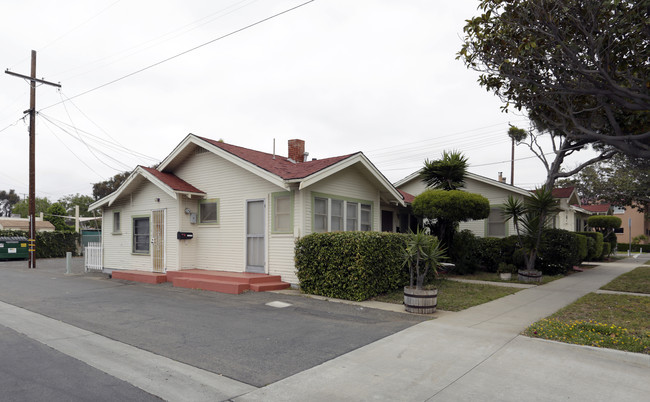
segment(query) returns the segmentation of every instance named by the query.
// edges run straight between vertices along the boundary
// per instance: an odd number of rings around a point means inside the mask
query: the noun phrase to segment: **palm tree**
[[[435,189],[452,190],[458,189],[464,187],[464,180],[467,170],[467,159],[460,151],[443,151],[442,159],[436,160],[425,160],[424,166],[420,171],[421,178],[428,186]]]
[[[518,237],[520,246],[525,250],[524,256],[526,264],[526,270],[530,272],[535,270],[535,263],[541,240],[543,229],[551,225],[553,219],[558,210],[558,200],[553,197],[552,190],[543,187],[534,191],[532,195],[528,197],[523,201],[519,199],[509,196],[502,208],[502,213],[506,221],[513,219],[513,223]]]

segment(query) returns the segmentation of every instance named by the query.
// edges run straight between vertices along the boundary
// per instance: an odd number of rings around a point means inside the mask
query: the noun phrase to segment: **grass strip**
[[[606,290],[629,292],[650,294],[650,266],[641,266],[625,274],[621,275],[602,287],[600,288]]]
[[[446,311],[459,311],[497,299],[520,291],[522,289],[499,286],[458,282],[445,279],[437,279],[430,285],[438,289],[437,304],[438,309]],[[398,304],[403,304],[403,290],[401,289],[393,292],[378,296],[372,299],[377,301]]]
[[[463,275],[445,274],[444,277],[449,278],[453,278],[494,282],[521,283],[530,284],[532,283],[517,281],[518,274],[512,274],[512,279],[508,280],[502,280],[498,273],[482,272],[474,272],[476,273]],[[545,284],[553,281],[559,279],[563,278],[567,275],[555,275],[551,276],[547,275],[542,275],[542,280],[540,284]]]
[[[641,296],[600,294],[591,293],[586,295],[552,315],[531,325],[523,333],[527,336],[575,344],[607,348],[640,353],[650,354],[650,297]]]

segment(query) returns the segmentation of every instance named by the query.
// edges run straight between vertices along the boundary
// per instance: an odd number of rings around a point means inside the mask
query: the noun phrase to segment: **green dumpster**
[[[28,239],[25,237],[0,237],[0,260],[25,260],[29,258],[28,243]]]

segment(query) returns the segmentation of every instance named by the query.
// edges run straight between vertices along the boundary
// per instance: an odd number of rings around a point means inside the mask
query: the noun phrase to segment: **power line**
[[[125,79],[132,76],[140,73],[184,55],[213,43],[241,32],[283,15],[315,1],[316,0],[310,0],[298,5],[248,25],[199,45],[177,54],[130,73],[121,77],[108,82],[101,85],[78,94],[71,97],[68,99],[74,99]],[[61,101],[38,110],[41,111],[49,108],[64,102],[65,101]]]

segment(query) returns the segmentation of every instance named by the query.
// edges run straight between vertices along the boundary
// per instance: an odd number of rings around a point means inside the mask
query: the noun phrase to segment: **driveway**
[[[105,275],[65,275],[65,259],[37,260],[37,269],[28,270],[25,262],[0,262],[0,301],[37,313],[126,344],[257,387],[264,386],[308,369],[421,322],[426,318],[289,295],[250,292],[239,295],[175,288],[169,284],[151,285],[107,279]],[[73,271],[83,271],[81,259],[74,258]]]

